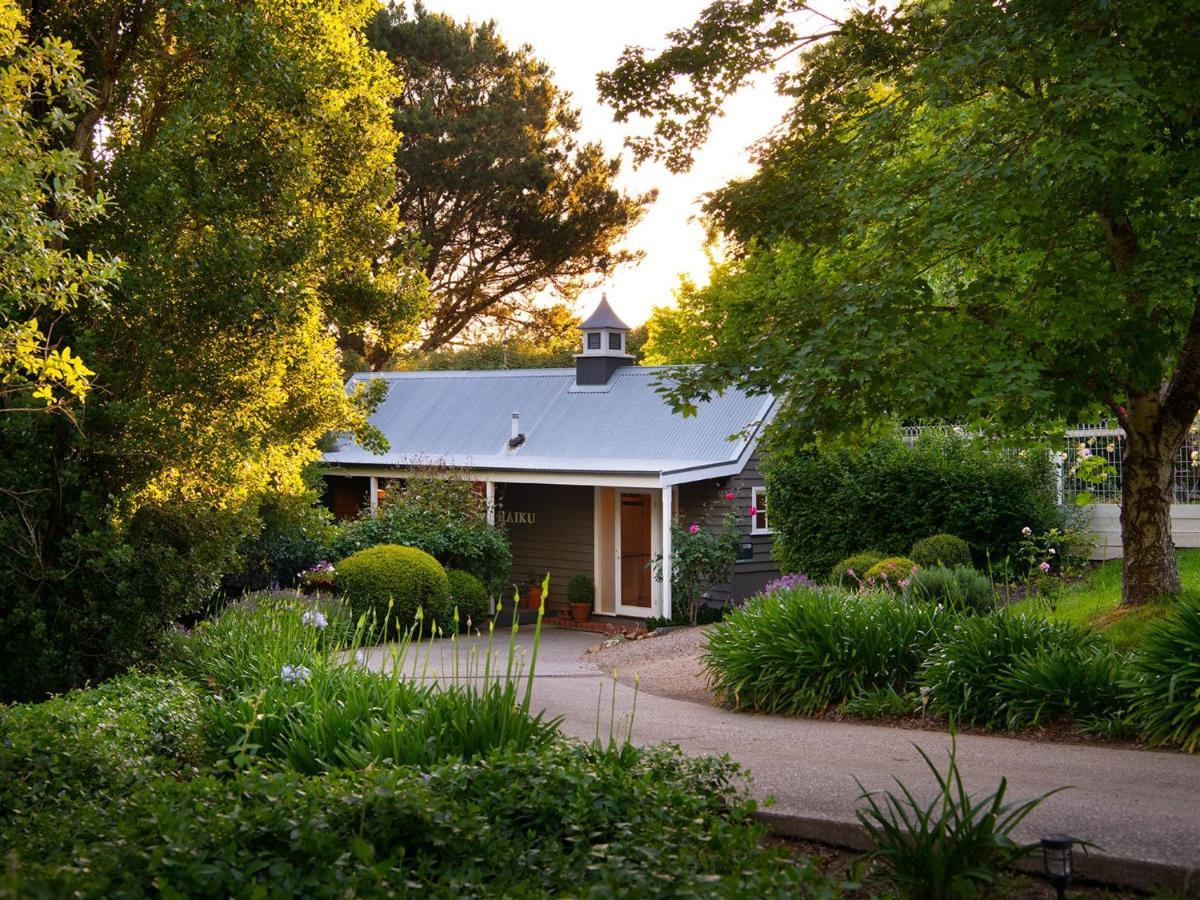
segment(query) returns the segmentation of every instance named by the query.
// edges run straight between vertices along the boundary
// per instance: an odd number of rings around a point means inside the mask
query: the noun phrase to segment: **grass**
[[[1169,610],[1169,605],[1151,604],[1140,608],[1120,610],[1122,560],[1108,560],[1091,571],[1087,578],[1068,587],[1059,598],[1054,609],[1050,611],[1039,599],[1026,599],[1011,605],[1009,609],[1015,612],[1027,612],[1043,616],[1053,621],[1098,628],[1119,649],[1131,649],[1140,645],[1146,628]],[[1187,593],[1200,593],[1200,550],[1181,550],[1177,556],[1180,579]]]

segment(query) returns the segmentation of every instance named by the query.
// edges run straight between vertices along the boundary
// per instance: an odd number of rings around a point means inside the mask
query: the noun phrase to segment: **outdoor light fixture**
[[[1043,835],[1040,840],[1043,856],[1043,869],[1047,878],[1054,886],[1060,900],[1066,896],[1065,892],[1073,877],[1072,856],[1072,848],[1075,841],[1071,836],[1063,834]]]

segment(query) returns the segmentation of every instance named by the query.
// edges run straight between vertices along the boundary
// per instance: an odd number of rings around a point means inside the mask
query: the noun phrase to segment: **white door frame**
[[[650,552],[651,559],[662,553],[662,523],[663,517],[661,512],[662,494],[661,490],[629,488],[615,488],[614,537],[614,585],[616,614],[632,617],[648,618],[661,615],[662,593],[662,583],[651,575],[651,603],[649,607],[628,606],[622,605],[621,498],[621,494],[639,494],[649,496],[651,501],[650,515],[651,519]]]

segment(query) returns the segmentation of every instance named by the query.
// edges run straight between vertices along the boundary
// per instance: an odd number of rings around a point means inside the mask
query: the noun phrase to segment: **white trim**
[[[622,487],[638,489],[653,489],[661,486],[661,478],[656,474],[630,474],[576,473],[541,471],[484,469],[462,469],[451,466],[447,470],[458,476],[471,480],[489,480],[506,483]],[[402,478],[405,470],[411,468],[424,468],[419,466],[332,466],[323,468],[322,474],[334,476]]]
[[[487,524],[490,526],[495,526],[496,522],[495,481],[489,479],[485,481],[487,516]]]
[[[371,475],[369,481],[369,508],[371,515],[375,515],[378,510],[378,500],[379,476]]]
[[[673,486],[663,487],[661,499],[660,551],[662,559],[662,576],[660,594],[661,617],[669,622],[672,617],[672,555],[673,549],[671,528],[673,520],[674,493],[678,490]]]
[[[751,505],[759,510],[759,497],[761,496],[763,504],[761,511],[767,526],[761,529],[758,525],[758,514],[752,517],[750,535],[770,535],[775,533],[769,524],[769,508],[767,504],[766,486],[751,486]]]
[[[651,595],[649,607],[627,606],[622,604],[621,589],[622,583],[621,524],[621,493],[648,495],[651,501],[651,520],[650,553],[651,560],[661,552],[662,544],[661,514],[660,510],[663,493],[658,491],[623,489],[617,493],[615,500],[614,523],[614,552],[613,556],[614,574],[615,614],[631,617],[648,618],[660,614],[662,599],[661,582],[651,577]]]
[[[593,573],[594,593],[592,614],[607,614],[599,611],[602,579],[600,577],[602,563],[601,554],[601,487],[593,486]]]

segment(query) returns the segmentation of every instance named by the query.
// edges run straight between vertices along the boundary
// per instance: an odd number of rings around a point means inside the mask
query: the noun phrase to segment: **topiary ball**
[[[966,541],[951,534],[940,533],[916,542],[911,549],[910,556],[921,568],[931,568],[940,567],[951,569],[961,566],[971,566],[973,562],[969,546]]]
[[[908,579],[917,565],[911,558],[897,556],[883,559],[866,571],[866,582],[873,582],[876,586],[894,589],[898,587],[901,581]]]
[[[592,578],[582,573],[572,577],[568,583],[566,591],[566,596],[569,603],[585,603],[590,604],[594,602],[595,588]]]
[[[842,585],[849,584],[853,585],[864,579],[867,571],[883,559],[885,555],[881,551],[871,550],[862,550],[842,560],[834,566],[831,572],[830,579],[833,584]]]
[[[454,611],[457,610],[461,628],[478,627],[488,619],[490,606],[487,592],[482,582],[472,574],[458,569],[448,569],[446,573],[448,577],[450,589],[450,616],[452,621]]]
[[[380,626],[387,620],[389,632],[396,633],[408,629],[416,619],[417,610],[422,609],[426,634],[434,620],[445,627],[449,612],[450,583],[446,572],[434,557],[419,549],[391,544],[382,544],[357,552],[337,563],[335,568],[337,585],[356,616],[363,614],[373,615]]]

